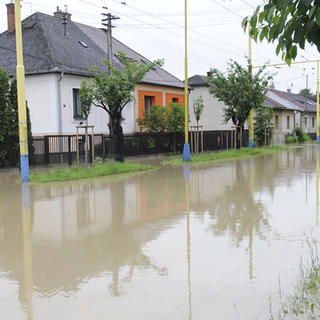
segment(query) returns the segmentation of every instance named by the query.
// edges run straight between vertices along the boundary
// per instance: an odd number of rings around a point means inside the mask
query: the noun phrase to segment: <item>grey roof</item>
[[[284,94],[293,99],[300,104],[302,104],[304,107],[305,111],[312,112],[316,112],[317,107],[317,103],[312,100],[301,95],[289,92],[283,92]]]
[[[278,92],[274,90],[269,90],[267,93],[267,95],[264,104],[272,106],[274,108],[280,109],[284,109],[298,111],[303,111],[303,109],[292,102],[286,99],[282,96],[276,93],[278,93]]]
[[[25,71],[26,75],[33,74],[55,72],[63,72],[72,74],[89,76],[93,74],[89,70],[94,64],[100,71],[107,71],[107,68],[101,59],[107,59],[107,36],[104,30],[69,21],[67,25],[67,33],[65,37],[64,30],[61,19],[56,17],[37,12],[27,18],[22,22],[23,30],[23,39],[24,61]],[[6,32],[0,34],[0,67],[5,67],[10,75],[14,75],[16,67],[16,57],[15,34]],[[170,86],[180,88],[184,88],[183,82],[161,68],[155,67],[146,74],[142,82],[152,84]],[[114,53],[120,50],[124,52],[133,60],[146,63],[151,62],[113,37],[113,49]],[[122,69],[123,65],[121,61],[114,55],[113,63],[117,68]],[[84,43],[88,47],[84,47],[80,42]]]
[[[208,82],[208,78],[205,76],[198,75],[194,75],[188,79],[188,84],[192,87],[208,87],[213,85]]]

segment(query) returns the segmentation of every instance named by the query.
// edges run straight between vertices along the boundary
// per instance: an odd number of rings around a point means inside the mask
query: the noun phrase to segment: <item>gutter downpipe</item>
[[[64,77],[64,71],[62,71],[58,80],[58,133],[60,137],[59,140],[59,145],[60,151],[59,149],[60,155],[60,162],[63,163],[63,147],[62,128],[62,103],[61,84],[62,80]]]

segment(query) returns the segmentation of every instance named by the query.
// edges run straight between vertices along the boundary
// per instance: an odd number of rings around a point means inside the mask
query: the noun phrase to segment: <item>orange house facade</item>
[[[137,124],[137,119],[143,116],[145,110],[150,110],[151,105],[155,104],[168,107],[172,102],[178,103],[184,106],[185,102],[184,89],[167,86],[146,84],[138,84],[135,89],[135,98],[134,107],[135,113],[134,117],[135,123],[135,131],[138,132],[141,130]]]

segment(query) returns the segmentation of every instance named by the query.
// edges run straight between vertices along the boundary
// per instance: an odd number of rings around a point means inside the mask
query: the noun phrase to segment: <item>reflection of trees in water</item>
[[[262,204],[254,199],[253,190],[250,190],[250,178],[250,167],[247,177],[244,177],[243,168],[240,162],[237,162],[236,167],[236,179],[233,185],[227,187],[223,196],[216,199],[210,208],[210,215],[213,221],[211,228],[214,231],[215,235],[222,235],[227,231],[231,234],[232,238],[237,245],[245,238],[250,238],[254,233],[258,234],[260,238],[264,238],[264,234],[269,230],[269,225],[267,212]]]
[[[163,228],[163,224],[146,224],[139,222],[133,225],[125,223],[126,196],[125,191],[125,181],[117,181],[112,183],[90,184],[79,184],[64,186],[54,186],[33,190],[31,209],[31,226],[35,211],[35,198],[40,201],[46,199],[60,201],[59,212],[51,212],[61,218],[61,236],[53,245],[43,243],[33,244],[32,253],[32,262],[33,284],[37,291],[48,298],[60,291],[70,293],[78,291],[82,283],[101,273],[111,274],[111,284],[107,284],[112,295],[120,295],[122,284],[132,280],[137,271],[148,270],[162,276],[168,273],[167,269],[157,265],[143,250],[145,244],[154,239]],[[20,192],[15,188],[9,192],[0,193],[0,224],[4,234],[0,240],[0,270],[7,270],[10,278],[18,281],[20,290],[20,302],[24,304],[24,266],[21,262],[23,258],[23,242]],[[90,227],[95,221],[96,213],[111,216],[111,222],[105,229],[98,232],[92,232]],[[111,196],[106,198],[106,204],[111,200],[111,205],[94,207],[95,203],[94,193],[98,185],[99,191],[104,190]],[[65,220],[74,219],[77,233],[76,237],[64,237]],[[64,206],[70,199],[64,196],[64,191],[75,201],[76,215],[70,215],[70,207]],[[5,197],[9,198],[12,194],[16,198],[6,205]],[[12,212],[8,212],[5,207]]]

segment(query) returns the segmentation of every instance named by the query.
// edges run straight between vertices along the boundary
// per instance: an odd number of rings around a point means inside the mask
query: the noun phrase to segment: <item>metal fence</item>
[[[76,135],[46,135],[48,136],[33,137],[33,147],[32,164],[43,164],[58,163],[62,162],[71,164],[76,161],[77,151],[77,142]],[[135,133],[137,134],[128,134],[124,135],[124,156],[133,156],[154,154],[176,152],[182,152],[184,141],[184,134],[161,133],[156,134]],[[230,149],[232,145],[232,131],[224,130],[220,131],[203,131],[204,140],[203,151],[210,151],[226,149]],[[94,146],[95,156],[105,158],[112,157],[111,150],[111,139],[109,135],[101,134],[95,134],[93,144],[91,135],[88,136],[89,140],[89,155],[92,156],[92,149]],[[80,161],[84,161],[85,139],[85,135],[79,135],[79,149]],[[246,130],[243,135],[243,146],[248,146],[248,131]]]

